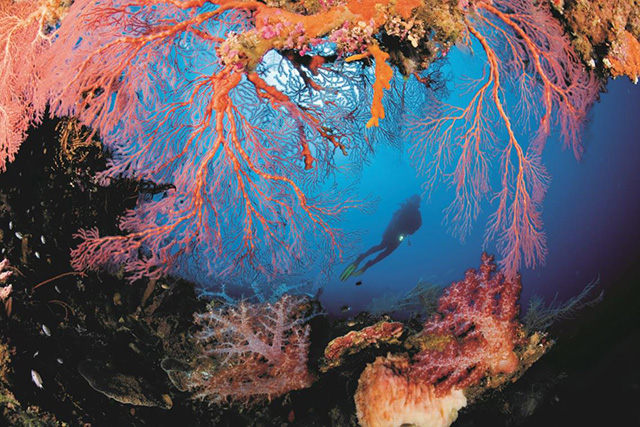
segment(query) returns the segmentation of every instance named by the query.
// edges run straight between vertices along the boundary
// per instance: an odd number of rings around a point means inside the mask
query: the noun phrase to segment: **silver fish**
[[[32,381],[38,388],[43,389],[43,381],[41,377],[37,371],[33,370],[31,370],[31,377]]]

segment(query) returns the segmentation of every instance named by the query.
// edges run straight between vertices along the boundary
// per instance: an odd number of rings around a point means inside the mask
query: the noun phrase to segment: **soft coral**
[[[304,324],[307,319],[302,312],[305,305],[303,299],[286,295],[274,303],[251,304],[246,302],[197,315],[195,321],[203,327],[196,337],[203,345],[207,362],[192,372],[189,379],[189,388],[194,389],[196,397],[207,398],[214,402],[229,400],[243,400],[276,397],[289,391],[309,387],[314,380],[307,368],[309,326]]]
[[[439,394],[446,393],[452,388],[465,388],[476,383],[486,375],[513,374],[519,366],[519,360],[514,350],[521,342],[523,337],[520,323],[518,319],[519,306],[517,303],[521,289],[520,276],[508,281],[503,272],[497,271],[493,256],[483,253],[479,270],[468,269],[464,279],[449,286],[439,301],[437,314],[427,321],[422,333],[423,337],[440,337],[440,342],[446,343],[439,348],[425,349],[416,355],[412,367],[413,374],[435,385]]]

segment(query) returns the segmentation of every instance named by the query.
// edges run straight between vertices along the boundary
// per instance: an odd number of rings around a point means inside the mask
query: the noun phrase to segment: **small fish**
[[[35,358],[39,355],[39,351],[37,351],[33,354],[33,358]]]
[[[43,323],[42,328],[42,330],[45,335],[47,336],[51,336],[51,332],[49,328],[45,325]]]
[[[31,370],[31,377],[32,381],[38,388],[43,389],[43,383],[42,379],[40,375],[37,371],[33,370]]]
[[[62,365],[63,364],[63,360],[62,358],[58,358],[56,359],[58,363]]]
[[[57,293],[61,293],[61,291],[59,287],[57,286],[59,285],[55,285],[54,288],[55,289]]]
[[[9,230],[12,230],[13,228],[13,222],[11,221],[9,221]]]
[[[364,283],[360,280],[356,282],[355,284],[356,286],[360,286]]]
[[[40,259],[40,253],[37,251],[35,251],[34,254],[37,259]]]
[[[347,312],[351,310],[351,307],[347,305],[344,305],[341,309],[342,312]]]
[[[46,244],[46,239],[44,235],[41,235],[41,239],[40,237],[41,242],[43,245]]]
[[[16,230],[15,235],[16,237],[21,240],[23,239],[23,234],[21,232],[17,231]]]

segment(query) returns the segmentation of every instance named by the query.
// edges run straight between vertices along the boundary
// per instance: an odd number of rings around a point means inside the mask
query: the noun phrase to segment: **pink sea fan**
[[[425,190],[430,193],[443,180],[455,189],[455,198],[445,212],[452,231],[464,239],[471,231],[485,200],[494,202],[494,211],[487,222],[486,243],[495,243],[502,257],[501,266],[511,280],[523,266],[533,267],[544,262],[547,252],[542,213],[542,204],[551,179],[541,159],[546,142],[554,129],[558,131],[566,147],[571,148],[577,158],[582,155],[581,131],[589,111],[602,87],[596,75],[585,68],[573,50],[569,39],[551,12],[548,2],[528,0],[495,0],[491,1],[458,2],[463,11],[469,45],[473,39],[486,55],[486,65],[481,77],[471,80],[465,90],[466,97],[462,105],[451,105],[437,100],[426,107],[408,129],[415,142],[411,152],[415,164],[426,177]],[[506,97],[507,90],[517,94],[517,101]]]

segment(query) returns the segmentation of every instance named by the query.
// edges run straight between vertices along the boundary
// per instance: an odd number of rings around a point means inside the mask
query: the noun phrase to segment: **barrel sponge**
[[[389,355],[385,357],[379,357],[365,368],[360,378],[355,396],[355,400],[358,420],[363,427],[397,427],[403,425],[412,425],[418,427],[434,427],[449,426],[456,420],[459,409],[467,405],[467,400],[462,390],[454,388],[450,390],[448,394],[437,396],[433,385],[423,381],[413,379],[408,375],[409,359],[407,355]]]

